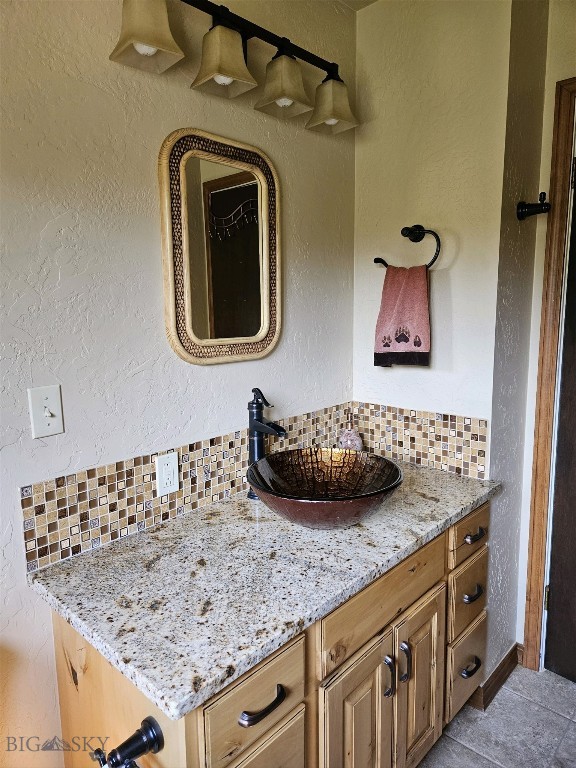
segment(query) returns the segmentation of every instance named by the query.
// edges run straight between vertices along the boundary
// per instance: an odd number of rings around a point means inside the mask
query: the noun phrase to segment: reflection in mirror
[[[251,171],[240,171],[227,165],[191,156],[185,160],[185,171],[188,247],[190,263],[189,280],[192,332],[200,340],[257,336],[262,326],[261,286],[262,282],[262,230],[259,219],[260,193],[258,178]]]

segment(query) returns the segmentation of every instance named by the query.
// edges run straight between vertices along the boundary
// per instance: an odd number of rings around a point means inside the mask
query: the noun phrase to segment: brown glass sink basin
[[[402,473],[397,464],[387,458],[369,453],[350,450],[313,447],[272,453],[248,467],[247,479],[256,494],[269,508],[291,521],[308,527],[325,529],[351,526],[359,522],[372,511],[402,482]]]

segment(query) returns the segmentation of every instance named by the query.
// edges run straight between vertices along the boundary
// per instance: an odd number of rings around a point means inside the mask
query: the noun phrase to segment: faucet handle
[[[261,403],[267,407],[273,407],[266,399],[262,392],[259,388],[253,388],[252,390],[254,397],[251,403]]]

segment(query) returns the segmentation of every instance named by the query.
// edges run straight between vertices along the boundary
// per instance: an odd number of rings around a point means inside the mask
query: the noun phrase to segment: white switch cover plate
[[[60,384],[42,387],[31,388],[27,389],[32,432],[32,437],[35,439],[63,433],[64,429]]]
[[[164,496],[179,489],[178,455],[177,452],[172,452],[162,455],[157,455],[155,459],[156,471],[156,487],[158,496]]]

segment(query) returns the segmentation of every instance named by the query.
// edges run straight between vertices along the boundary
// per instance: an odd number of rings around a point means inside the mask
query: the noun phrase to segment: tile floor
[[[576,768],[576,684],[547,671],[539,673],[518,666],[485,712],[466,706],[446,729],[442,737],[421,764],[421,768],[540,768]]]

